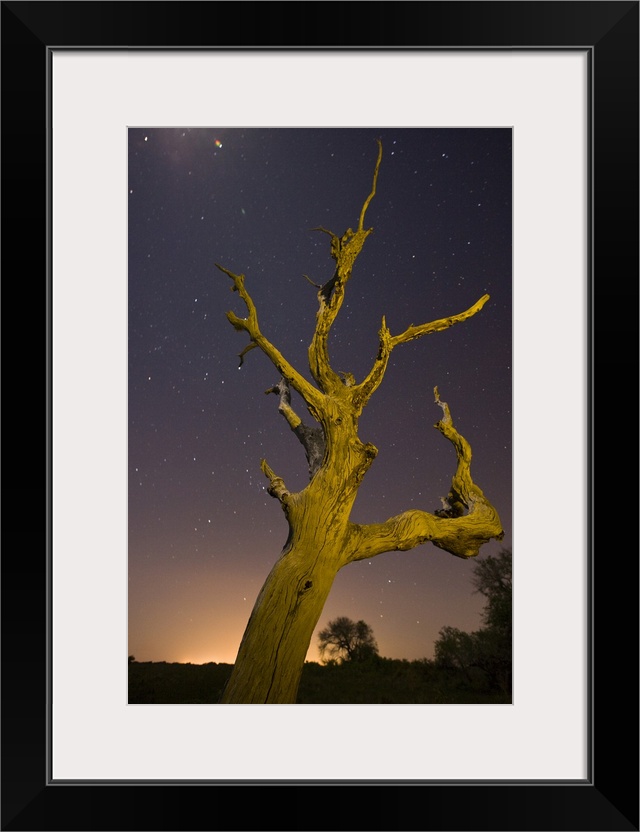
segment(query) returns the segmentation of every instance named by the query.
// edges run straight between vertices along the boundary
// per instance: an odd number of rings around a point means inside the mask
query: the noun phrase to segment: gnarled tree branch
[[[291,494],[286,487],[283,479],[275,474],[264,458],[261,462],[261,469],[265,475],[270,480],[270,484],[267,490],[269,494],[279,500],[286,512],[291,498]]]
[[[378,154],[374,172],[372,189],[362,208],[359,220],[358,230],[363,232],[365,215],[371,201],[375,195],[376,191],[377,181],[380,166],[382,157],[382,144],[380,139],[377,139],[378,149]]]
[[[283,377],[277,385],[265,391],[266,394],[273,393],[278,394],[280,398],[278,409],[285,419],[303,446],[307,460],[310,479],[320,467],[324,456],[326,445],[326,438],[322,427],[311,427],[304,424],[301,419],[295,412],[291,406],[291,394],[287,380]]]
[[[372,229],[364,229],[364,222],[367,209],[376,191],[377,180],[382,154],[382,143],[378,140],[378,156],[374,172],[372,188],[362,207],[356,232],[349,228],[340,238],[335,234],[322,227],[316,229],[331,235],[331,255],[336,263],[336,269],[332,277],[320,289],[318,293],[319,308],[316,317],[316,325],[309,351],[309,365],[313,377],[323,391],[329,393],[340,390],[341,378],[331,367],[328,351],[328,338],[330,330],[343,303],[345,286],[351,275],[355,261]]]
[[[432,333],[442,331],[475,315],[485,304],[489,299],[489,295],[485,294],[472,306],[461,313],[432,321],[418,326],[411,325],[402,333],[392,337],[384,316],[379,334],[379,347],[377,357],[371,370],[365,379],[353,389],[353,399],[357,412],[361,412],[371,396],[379,386],[384,376],[392,350],[396,346]]]
[[[251,344],[259,347],[272,362],[279,372],[304,399],[312,411],[321,412],[323,397],[322,393],[314,387],[285,359],[279,351],[262,333],[259,326],[256,307],[244,284],[245,276],[241,274],[236,274],[216,263],[216,267],[231,278],[233,282],[232,290],[237,291],[247,307],[248,314],[247,318],[241,318],[231,311],[227,312],[227,318],[236,330],[248,332],[252,343],[240,353],[241,365],[244,355],[252,348]]]
[[[353,525],[354,554],[350,557],[350,561],[366,559],[388,551],[411,549],[429,540],[436,546],[458,557],[467,558],[476,556],[483,544],[492,539],[502,539],[504,533],[496,510],[473,481],[470,474],[471,448],[467,440],[458,433],[454,426],[448,405],[441,401],[436,387],[434,391],[436,403],[443,409],[443,417],[435,426],[455,447],[457,459],[457,467],[448,496],[442,500],[444,508],[432,514],[419,510],[410,510],[378,524]]]

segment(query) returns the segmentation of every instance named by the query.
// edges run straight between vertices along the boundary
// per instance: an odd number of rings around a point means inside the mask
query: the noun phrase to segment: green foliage
[[[512,552],[504,548],[497,554],[475,563],[474,586],[487,600],[482,619],[485,626],[476,632],[466,633],[448,625],[440,630],[440,636],[435,645],[436,664],[440,669],[460,671],[469,682],[478,671],[484,676],[488,687],[510,695],[512,672]]]
[[[355,622],[344,616],[333,620],[318,634],[320,653],[322,657],[328,656],[330,660],[356,662],[363,662],[369,660],[378,655],[378,647],[371,627],[362,620]]]

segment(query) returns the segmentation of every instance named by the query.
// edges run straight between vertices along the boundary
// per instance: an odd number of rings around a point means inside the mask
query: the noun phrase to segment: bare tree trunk
[[[319,288],[315,331],[309,349],[309,366],[316,386],[305,379],[264,336],[258,323],[257,310],[245,286],[245,277],[218,266],[233,282],[249,313],[244,319],[231,312],[226,314],[235,329],[249,333],[250,343],[240,354],[240,366],[249,350],[258,346],[270,359],[282,377],[280,383],[265,392],[280,394],[279,410],[304,447],[309,467],[310,483],[299,493],[290,493],[284,482],[263,459],[261,468],[270,481],[268,492],[280,502],[289,523],[289,539],[257,598],[231,676],[221,699],[222,703],[294,703],[308,646],[338,570],[349,563],[393,550],[407,550],[428,541],[460,558],[474,557],[486,541],[503,536],[499,516],[470,475],[471,448],[455,429],[449,408],[435,389],[435,402],[444,412],[436,427],[454,446],[458,465],[442,508],[432,513],[413,509],[378,524],[356,525],[348,519],[360,484],[378,451],[358,438],[358,417],[384,377],[391,352],[398,345],[447,328],[476,314],[488,300],[487,294],[466,311],[417,326],[393,336],[382,319],[377,356],[368,375],[359,384],[351,374],[338,374],[330,366],[327,342],[330,329],[341,307],[346,285],[356,259],[372,229],[363,228],[366,211],[375,192],[382,151],[380,143],[372,190],[362,207],[357,230],[348,229],[341,238],[324,228],[318,229],[331,236],[331,254],[337,265],[333,277]],[[317,426],[307,427],[291,407],[290,386],[301,396]]]
[[[349,523],[349,516],[357,491],[357,485],[374,457],[373,446],[365,446],[356,437],[353,424],[347,424],[338,416],[334,428],[328,431],[324,463],[303,492],[289,495],[280,479],[264,464],[271,481],[270,491],[281,501],[289,522],[289,540],[260,592],[244,635],[232,674],[222,697],[224,703],[295,703],[302,668],[312,634],[320,616],[335,577],[340,568],[352,560],[358,537],[355,526]]]
[[[232,674],[222,697],[222,703],[295,703],[302,669],[313,631],[318,621],[339,567],[336,563],[336,546],[339,542],[331,539],[318,541],[316,533],[308,533],[291,548],[282,554],[266,581],[258,597],[241,643]]]

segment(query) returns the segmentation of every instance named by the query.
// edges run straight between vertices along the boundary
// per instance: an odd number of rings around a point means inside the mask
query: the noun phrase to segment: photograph
[[[512,133],[510,128],[350,129],[134,128],[128,129],[128,615],[130,704],[394,704],[511,703]]]

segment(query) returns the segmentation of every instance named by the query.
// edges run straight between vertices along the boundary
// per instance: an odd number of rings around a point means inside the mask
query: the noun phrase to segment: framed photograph
[[[624,480],[625,450],[612,444],[611,423],[623,407],[613,379],[595,388],[595,368],[627,367],[632,352],[620,311],[638,308],[638,3],[341,3],[339,35],[330,3],[2,3],[5,275],[41,275],[46,286],[40,306],[46,326],[46,447],[32,446],[46,466],[46,535],[35,535],[31,516],[23,515],[29,558],[3,556],[3,829],[273,829],[638,830],[637,701],[637,546],[621,568],[595,521]],[[133,616],[127,601],[135,596],[137,639],[163,629],[151,572],[144,569],[144,545],[163,549],[167,606],[183,591],[178,581],[171,592],[171,527],[177,513],[171,496],[132,504],[132,492],[154,484],[128,453],[145,454],[131,417],[145,374],[146,439],[151,411],[158,424],[171,417],[162,394],[153,391],[155,350],[168,349],[170,327],[160,333],[153,310],[156,274],[183,284],[196,332],[209,311],[196,291],[201,281],[233,281],[229,309],[251,304],[235,272],[261,273],[264,244],[253,262],[241,263],[229,239],[245,223],[241,247],[248,251],[255,211],[268,213],[276,203],[246,201],[236,170],[221,204],[188,187],[188,156],[206,141],[216,183],[249,153],[255,171],[276,160],[281,173],[267,184],[308,188],[311,218],[315,184],[300,175],[313,153],[294,137],[322,135],[326,160],[327,136],[343,136],[380,138],[384,161],[407,151],[415,134],[439,136],[415,167],[447,163],[447,139],[470,130],[492,139],[484,152],[497,155],[503,137],[511,142],[513,373],[513,508],[505,531],[514,550],[513,695],[509,703],[298,705],[129,704],[126,654]],[[196,211],[189,226],[155,248],[131,231],[171,205],[162,178],[173,190],[175,217]],[[207,216],[218,211],[238,214],[225,233],[223,270],[215,270],[222,239],[207,249]],[[215,351],[228,351],[231,377],[232,363],[246,343],[223,318]],[[33,468],[20,465],[16,492],[33,512]],[[356,166],[343,159],[342,193],[355,199]],[[131,257],[148,279],[131,304]],[[385,239],[409,275],[404,229],[400,240]],[[222,654],[196,653],[172,656],[179,662],[225,661]],[[262,467],[273,496],[283,501],[277,473]],[[193,547],[211,518],[195,512]],[[327,285],[318,273],[308,274],[312,296]],[[25,224],[40,235],[40,245],[23,244]],[[634,670],[619,666],[623,635]],[[140,532],[160,515],[166,519],[149,538]],[[224,10],[224,33],[205,34]],[[210,273],[204,274],[194,251],[210,256]],[[454,240],[450,259],[468,256]],[[212,471],[211,493],[226,489]],[[145,187],[144,211],[131,207]],[[609,443],[594,447],[596,426]],[[265,495],[266,510],[277,514],[278,505]],[[262,396],[276,416],[279,400]],[[464,264],[455,271],[459,283],[469,274]],[[245,372],[257,355],[242,353]],[[326,245],[336,235],[317,232]]]

